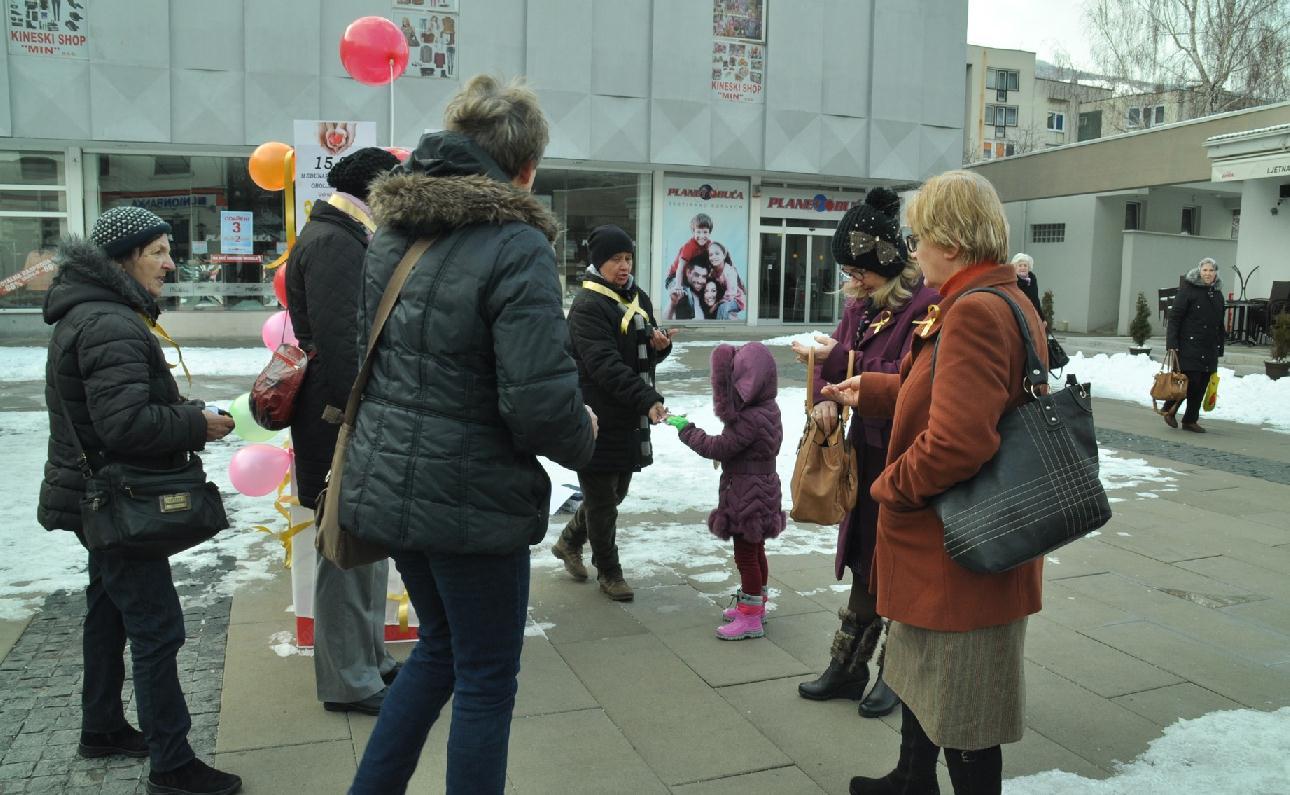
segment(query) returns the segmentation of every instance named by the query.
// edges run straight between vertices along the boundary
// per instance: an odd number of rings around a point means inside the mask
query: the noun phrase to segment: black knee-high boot
[[[940,749],[931,741],[910,709],[906,705],[902,714],[901,743],[900,756],[895,769],[881,778],[852,777],[848,790],[851,795],[940,795],[936,772],[936,764]]]
[[[984,749],[971,751],[963,751],[955,749],[945,749],[948,770],[953,786],[955,795],[1000,795],[1001,791],[1002,758],[1000,745]]]
[[[868,718],[876,718],[888,715],[900,704],[900,700],[893,691],[889,688],[884,680],[886,641],[884,637],[878,656],[878,675],[873,687],[861,702],[858,709],[860,716]],[[884,619],[883,624],[888,624]]]

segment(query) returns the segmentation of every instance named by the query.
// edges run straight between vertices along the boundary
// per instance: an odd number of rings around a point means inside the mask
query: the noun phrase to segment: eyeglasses
[[[919,243],[919,236],[915,234],[910,234],[905,237],[906,246],[908,251],[912,252],[916,251]]]
[[[866,274],[866,270],[862,268],[858,268],[850,266],[840,266],[841,275],[846,279],[862,280]]]

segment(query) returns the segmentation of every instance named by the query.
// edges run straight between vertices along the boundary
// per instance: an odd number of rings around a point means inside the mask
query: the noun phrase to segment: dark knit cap
[[[94,224],[89,236],[90,241],[101,248],[109,258],[116,259],[128,254],[136,248],[144,246],[159,237],[170,234],[172,226],[154,213],[141,207],[121,206],[112,208],[101,214]]]
[[[619,227],[612,225],[603,225],[594,229],[590,234],[588,240],[589,253],[591,264],[598,268],[615,255],[623,252],[634,253],[634,244],[632,238]]]
[[[898,276],[907,264],[908,254],[899,227],[899,196],[890,189],[880,187],[869,190],[864,202],[849,209],[840,222],[832,238],[832,251],[835,261],[840,265],[874,272],[888,278]]]
[[[367,200],[371,183],[378,177],[388,172],[401,163],[395,155],[377,147],[367,147],[358,150],[340,159],[328,173],[327,182],[333,188],[358,198],[363,201]]]

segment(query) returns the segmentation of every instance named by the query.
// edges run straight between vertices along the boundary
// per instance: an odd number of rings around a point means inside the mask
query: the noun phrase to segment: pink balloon
[[[396,156],[397,159],[401,162],[406,162],[412,152],[409,149],[401,147],[385,147],[384,150]]]
[[[279,345],[285,342],[294,345],[298,345],[298,340],[295,336],[289,313],[285,310],[274,313],[266,320],[262,327],[262,340],[266,347],[272,351],[277,349]]]
[[[263,496],[273,492],[282,481],[290,467],[292,454],[286,449],[266,444],[252,444],[237,450],[230,461],[228,472],[231,483],[239,493],[249,496]]]
[[[361,83],[374,86],[385,85],[404,73],[409,63],[409,42],[403,31],[390,20],[382,17],[368,16],[357,19],[347,27],[340,41],[339,51],[342,64],[351,77]]]

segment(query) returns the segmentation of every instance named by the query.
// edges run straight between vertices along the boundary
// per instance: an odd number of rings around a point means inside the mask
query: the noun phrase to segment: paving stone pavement
[[[148,760],[119,758],[81,759],[76,752],[80,731],[82,666],[81,629],[84,613],[83,592],[61,592],[50,595],[0,665],[0,750],[0,793],[68,793],[72,795],[126,795],[143,792]],[[232,559],[224,559],[218,567],[189,571],[176,564],[175,575],[184,612],[187,640],[178,655],[178,670],[192,720],[189,742],[200,757],[209,760],[214,754],[221,704],[225,650],[232,597],[193,599],[232,567]],[[128,648],[126,652],[125,712],[131,723],[137,727]]]

